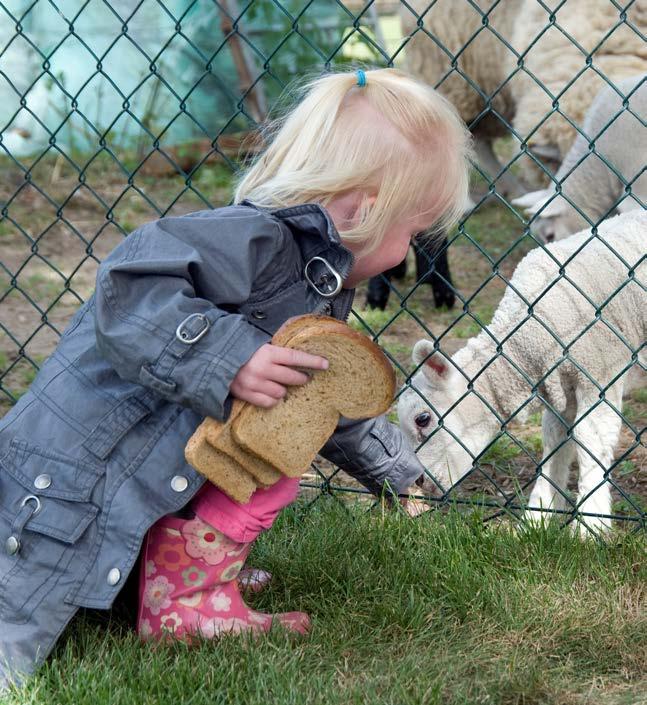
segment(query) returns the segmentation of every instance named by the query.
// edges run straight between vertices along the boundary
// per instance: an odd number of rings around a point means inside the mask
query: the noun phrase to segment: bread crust
[[[206,440],[205,423],[209,419],[205,419],[198,427],[185,446],[185,458],[189,464],[235,501],[243,504],[248,502],[258,486],[253,477],[238,463],[231,457],[210,445]]]

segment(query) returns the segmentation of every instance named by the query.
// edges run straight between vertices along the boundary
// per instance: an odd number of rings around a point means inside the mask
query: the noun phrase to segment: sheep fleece
[[[501,409],[514,414],[520,399],[530,397],[532,386],[539,385],[539,392],[547,396],[558,411],[564,411],[574,390],[586,396],[597,396],[599,391],[588,377],[604,387],[632,363],[632,356],[644,345],[647,335],[647,213],[635,211],[605,221],[597,230],[605,242],[591,236],[588,230],[546,247],[533,250],[520,262],[488,329],[470,341],[454,358],[459,365],[463,356],[469,359],[481,358],[484,365],[491,356],[493,344],[490,335],[502,342],[503,356],[496,358],[490,377],[497,382],[491,392]],[[515,368],[515,364],[529,378],[531,385]],[[601,317],[596,320],[596,307],[601,307]],[[557,364],[567,352],[569,359]],[[559,270],[563,266],[564,276],[560,277]],[[533,304],[531,316],[527,304]],[[638,356],[645,362],[645,352]]]

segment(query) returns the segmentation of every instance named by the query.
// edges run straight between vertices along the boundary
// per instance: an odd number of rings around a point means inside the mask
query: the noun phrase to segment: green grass
[[[0,351],[0,384],[7,390],[17,399],[25,393],[37,375],[38,370],[36,366],[40,367],[45,358],[43,355],[32,354],[29,359],[21,359],[9,370],[10,366],[14,361],[9,358],[6,354]],[[8,401],[5,397],[0,397],[0,419],[8,409]]]
[[[542,418],[543,412],[539,411],[540,412],[535,412],[529,415],[528,418],[528,423],[532,425],[539,426],[541,425]]]
[[[480,462],[483,464],[508,464],[515,458],[519,456],[522,452],[521,448],[507,436],[503,436],[494,442],[483,455]]]
[[[635,493],[625,491],[626,497],[622,497],[613,503],[612,511],[613,511],[623,514],[634,515],[635,517],[637,511],[647,515],[647,500],[642,495]]]
[[[640,388],[642,389],[637,389],[632,392],[632,397],[636,402],[647,404],[647,388]]]
[[[15,227],[4,219],[0,219],[0,238],[7,238],[12,237],[15,233]]]
[[[516,534],[504,525],[485,525],[475,516],[427,514],[414,521],[400,515],[365,514],[357,507],[347,510],[324,498],[307,511],[300,505],[285,513],[274,528],[259,541],[252,555],[253,565],[273,571],[273,584],[253,605],[268,611],[300,609],[311,613],[314,629],[307,639],[291,639],[279,632],[258,639],[230,638],[188,649],[181,644],[159,648],[139,644],[122,615],[103,620],[95,612],[76,620],[44,668],[25,687],[3,701],[9,704],[110,705],[153,704],[341,704],[548,705],[641,703],[647,690],[647,618],[645,607],[647,568],[644,537],[618,533],[606,544],[579,541],[564,531],[529,531]]]
[[[44,302],[49,302],[59,296],[64,287],[64,279],[50,270],[46,272],[37,272],[19,280],[20,287],[32,298],[39,303]]]
[[[543,449],[543,440],[541,432],[536,433],[532,433],[525,436],[522,441],[526,449],[537,458],[541,458],[542,453]]]

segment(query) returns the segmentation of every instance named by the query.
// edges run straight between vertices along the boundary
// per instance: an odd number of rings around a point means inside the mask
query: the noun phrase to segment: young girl
[[[266,408],[278,402],[288,386],[307,383],[307,375],[295,368],[326,369],[325,359],[268,344],[270,337],[287,318],[303,313],[321,313],[346,320],[357,283],[402,261],[413,235],[441,221],[445,227],[459,215],[467,196],[469,136],[452,107],[430,88],[393,69],[327,75],[310,83],[301,102],[277,125],[268,148],[239,182],[233,206],[162,219],[137,229],[99,267],[95,295],[79,310],[27,393],[0,423],[0,683],[16,680],[42,662],[79,606],[109,609],[136,560],[144,540],[138,629],[141,636],[204,634],[269,628],[273,617],[248,610],[241,598],[236,579],[254,539],[271,525],[281,508],[295,499],[298,482],[287,478],[269,489],[257,491],[247,505],[236,505],[184,462],[184,445],[205,415],[226,420],[234,397]],[[342,422],[321,453],[375,492],[404,492],[423,471],[412,450],[404,444],[398,428],[382,417],[362,422]],[[307,630],[307,616],[289,612],[275,620],[298,631]]]

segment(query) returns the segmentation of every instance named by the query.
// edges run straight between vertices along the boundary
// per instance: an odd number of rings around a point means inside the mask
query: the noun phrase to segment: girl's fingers
[[[271,380],[263,380],[258,382],[255,386],[254,392],[271,398],[278,401],[284,397],[287,392],[285,387]]]
[[[292,367],[296,367],[320,370],[326,370],[328,367],[328,361],[323,357],[297,350],[278,346],[270,346],[273,348],[272,353],[272,361],[276,364]]]
[[[281,400],[258,392],[247,392],[237,397],[253,405],[264,408],[270,408],[276,405]]]
[[[273,365],[269,375],[272,380],[282,385],[302,385],[306,383],[310,380],[310,376],[304,372],[299,371],[290,367],[281,365]]]

